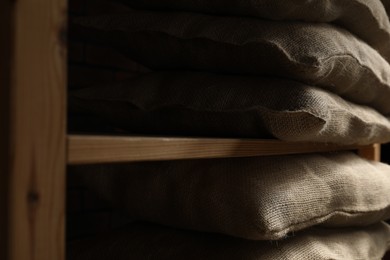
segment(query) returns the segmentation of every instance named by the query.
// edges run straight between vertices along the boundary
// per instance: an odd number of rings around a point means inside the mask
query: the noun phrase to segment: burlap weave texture
[[[229,158],[225,159],[158,162],[131,164],[88,166],[80,166],[72,170],[84,176],[88,186],[114,205],[136,218],[171,226],[201,231],[220,233],[255,240],[272,240],[284,238],[287,234],[319,224],[332,227],[361,226],[372,224],[390,217],[390,166],[381,163],[367,161],[351,153],[320,154],[248,158]]]
[[[365,144],[390,141],[390,121],[372,108],[358,105],[348,102],[336,95],[321,89],[304,85],[297,82],[270,78],[250,77],[241,77],[204,73],[187,72],[167,73],[162,72],[149,74],[110,85],[79,90],[72,92],[69,106],[74,111],[102,118],[117,126],[139,134],[156,134],[210,136],[267,138],[271,136],[288,141],[305,141],[330,142],[344,144]]]
[[[299,21],[323,23],[334,23],[345,28],[365,41],[380,52],[385,57],[390,58],[390,23],[383,6],[380,0],[321,0],[317,1],[297,0],[292,1],[258,0],[201,0],[193,1],[171,0],[120,0],[120,2],[127,4],[133,7],[153,9],[161,11],[173,11],[177,10],[224,15],[249,16],[273,20],[292,21]],[[385,6],[389,6],[388,0],[381,0]]]
[[[371,47],[347,31],[328,24],[291,22],[276,22],[240,17],[213,16],[190,13],[166,13],[135,11],[127,14],[80,18],[76,20],[83,37],[92,38],[114,46],[139,62],[155,69],[190,69],[239,74],[268,75],[293,79],[312,85],[316,85],[342,96],[354,102],[371,106],[386,114],[390,114],[390,65]]]

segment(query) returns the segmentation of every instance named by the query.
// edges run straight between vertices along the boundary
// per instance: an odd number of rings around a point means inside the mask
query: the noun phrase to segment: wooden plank
[[[10,164],[8,154],[10,147],[9,136],[10,138],[10,127],[9,129],[10,117],[9,110],[10,106],[10,102],[9,98],[10,94],[10,79],[11,77],[10,72],[11,62],[12,44],[11,1],[0,1],[0,80],[0,259],[8,259],[8,217],[5,213],[8,209],[8,190],[9,176],[7,173],[9,172]]]
[[[347,150],[356,150],[358,146],[342,146],[331,144],[308,143],[286,142],[275,140],[235,139],[190,138],[139,137],[97,136],[69,135],[68,140],[68,164],[75,164],[105,163],[114,162],[122,162],[141,161],[164,160],[199,158],[243,157],[285,154],[290,154],[320,152]]]
[[[9,106],[10,116],[9,148],[6,158],[10,163],[7,174],[9,179],[7,216],[8,222],[7,243],[7,260],[64,260],[64,225],[65,165],[66,161],[65,156],[66,133],[65,122],[66,50],[66,0],[20,0],[7,2],[12,2],[13,44],[10,75],[9,94],[6,98],[10,100]]]
[[[358,153],[360,156],[369,160],[380,161],[381,159],[381,145],[379,144],[372,144],[358,149]]]

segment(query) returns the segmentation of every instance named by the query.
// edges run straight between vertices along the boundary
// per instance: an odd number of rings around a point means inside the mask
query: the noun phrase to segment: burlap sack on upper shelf
[[[137,78],[99,87],[98,86],[70,92],[69,106],[71,112],[89,115],[106,121],[107,123],[137,134],[180,135],[231,137],[276,138],[287,141],[304,141],[327,142],[343,144],[368,144],[378,142],[382,143],[390,141],[390,121],[372,108],[358,105],[346,101],[336,95],[319,88],[307,86],[298,82],[268,78],[219,75],[218,74],[187,72],[163,72],[143,75]]]
[[[154,69],[189,69],[213,71],[238,74],[269,75],[293,79],[312,85],[317,85],[357,103],[368,105],[385,114],[390,114],[390,65],[371,47],[347,31],[329,24],[292,22],[276,22],[252,18],[236,17],[214,16],[191,13],[167,13],[134,11],[127,14],[87,17],[75,19],[74,34],[85,39],[98,41],[115,47],[136,60]]]
[[[274,240],[283,238],[290,233],[320,224],[332,227],[363,226],[372,224],[390,217],[390,165],[365,160],[352,153],[340,153],[244,158],[236,158],[155,162],[132,164],[102,165],[86,165],[72,168],[71,172],[83,176],[86,184],[90,189],[117,208],[123,210],[136,219],[154,222],[170,226],[202,231],[219,233],[254,240]]]
[[[384,223],[380,223],[364,228],[352,228],[336,229],[314,228],[297,234],[284,240],[275,242],[265,241],[251,241],[219,235],[178,230],[152,225],[130,225],[108,235],[103,235],[94,239],[86,239],[69,243],[67,260],[139,260],[143,259],[158,260],[186,259],[191,260],[209,259],[214,260],[218,259],[269,260],[330,260],[350,260],[354,259],[375,260],[381,259],[389,247],[390,227]]]
[[[345,28],[368,43],[385,57],[390,59],[390,23],[383,6],[380,0],[318,0],[314,1],[300,0],[289,1],[279,0],[202,0],[193,1],[172,0],[118,0],[133,7],[153,9],[161,11],[186,11],[225,15],[248,16],[276,20],[299,21],[325,23],[333,23]],[[381,0],[385,6],[390,6],[387,0]]]

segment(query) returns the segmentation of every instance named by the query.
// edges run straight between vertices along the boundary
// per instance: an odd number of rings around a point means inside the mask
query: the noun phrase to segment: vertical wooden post
[[[1,102],[6,101],[2,106],[9,114],[1,113],[1,127],[5,126],[4,135],[2,130],[0,138],[8,138],[1,141],[2,158],[1,163],[5,162],[1,174],[2,189],[6,184],[7,189],[0,192],[5,201],[0,202],[1,212],[6,217],[1,222],[0,242],[4,239],[8,242],[0,256],[1,259],[16,260],[64,260],[64,226],[65,174],[66,106],[65,102],[66,70],[66,0],[21,0],[15,1],[3,0],[0,5],[9,21],[9,37],[0,39],[9,43],[6,50],[9,54],[8,71],[7,80],[1,79]]]

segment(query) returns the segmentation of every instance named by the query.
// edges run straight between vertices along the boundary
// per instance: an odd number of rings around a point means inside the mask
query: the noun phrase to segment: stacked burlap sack
[[[98,117],[108,123],[132,133],[165,135],[272,138],[290,141],[308,141],[344,144],[365,144],[390,141],[390,29],[389,19],[381,0],[369,1],[353,0],[317,1],[233,0],[227,1],[121,0],[133,8],[127,13],[78,18],[72,22],[79,37],[113,47],[128,57],[151,68],[154,72],[119,82],[72,91],[69,102],[72,112]],[[371,162],[347,152],[343,153],[226,159],[160,162],[120,165],[82,166],[71,170],[82,173],[88,186],[98,194],[136,219],[165,225],[134,224],[103,238],[74,242],[69,252],[70,259],[380,259],[389,247],[390,229],[383,221],[390,217],[390,166],[376,162]]]
[[[71,171],[83,176],[90,188],[114,206],[123,210],[132,218],[161,224],[167,227],[155,228],[146,224],[141,226],[131,225],[125,230],[115,234],[105,242],[106,237],[74,242],[69,253],[69,259],[285,259],[380,259],[388,248],[390,241],[390,230],[387,224],[379,222],[390,217],[390,165],[368,161],[352,153],[335,153],[248,158],[240,158],[154,162],[131,164],[78,166]],[[183,230],[203,232],[199,234]],[[172,230],[168,227],[181,228]]]

